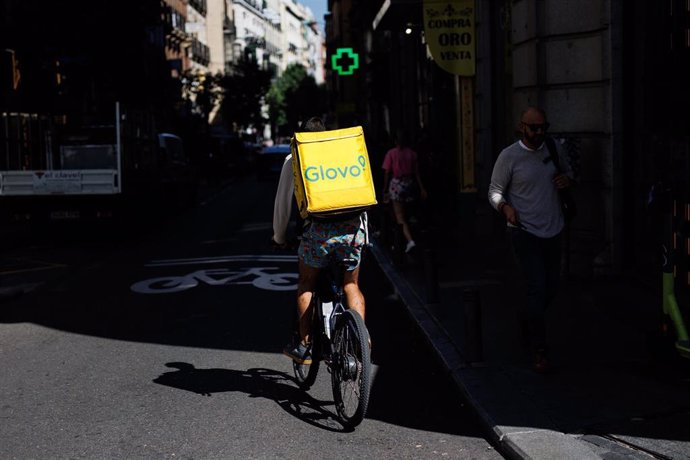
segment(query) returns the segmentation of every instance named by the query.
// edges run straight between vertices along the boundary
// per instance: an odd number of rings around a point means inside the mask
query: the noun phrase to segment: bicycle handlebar
[[[297,249],[299,245],[299,241],[295,238],[288,239],[285,243],[281,244],[277,243],[271,236],[270,243],[271,246],[274,251],[293,251]]]

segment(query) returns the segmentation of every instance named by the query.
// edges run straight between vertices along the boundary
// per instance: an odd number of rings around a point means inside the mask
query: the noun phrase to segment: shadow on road
[[[269,369],[255,368],[244,371],[218,368],[198,369],[193,364],[182,362],[172,362],[165,365],[176,370],[163,373],[152,382],[205,396],[210,397],[213,393],[232,392],[242,392],[253,398],[258,397],[266,398],[276,402],[283,410],[311,425],[330,431],[341,432],[353,431],[342,428],[335,413],[325,408],[329,406],[333,406],[333,402],[317,400],[297,387],[294,378],[282,372]]]

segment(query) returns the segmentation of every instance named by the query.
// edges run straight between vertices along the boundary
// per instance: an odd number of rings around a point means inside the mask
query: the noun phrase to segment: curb
[[[532,410],[531,404],[512,389],[509,382],[501,376],[501,370],[490,366],[476,367],[467,366],[462,352],[405,279],[394,266],[391,261],[374,242],[370,247],[371,252],[390,283],[394,288],[411,317],[417,324],[428,342],[460,391],[475,411],[485,430],[502,453],[512,459],[546,459],[561,458],[584,459],[601,459],[586,442],[559,431],[540,428],[522,428],[515,426],[505,426],[498,423],[492,414],[504,415],[518,413],[523,413],[526,421],[537,418],[543,420],[531,426],[548,426],[552,424],[537,411]]]

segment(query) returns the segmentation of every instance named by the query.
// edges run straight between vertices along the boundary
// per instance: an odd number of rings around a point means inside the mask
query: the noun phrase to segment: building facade
[[[171,66],[171,74],[176,78],[181,76],[188,67],[188,62],[186,49],[187,37],[186,29],[188,0],[164,0],[162,11],[162,19],[165,35],[165,52],[166,58]]]
[[[324,39],[322,31],[319,29],[313,14],[311,10],[300,3],[293,0],[280,0],[281,56],[281,71],[285,70],[289,64],[298,64],[303,66],[307,71],[309,75],[313,76],[318,84],[324,83],[323,66],[324,62]]]
[[[218,75],[231,73],[241,60],[251,60],[277,77],[293,62],[298,63],[306,68],[309,74],[313,76],[318,84],[323,83],[323,66],[324,56],[323,33],[318,29],[311,10],[291,0],[188,0],[185,24],[185,41],[180,53],[181,70],[186,76],[183,82],[183,98],[193,102],[195,98],[195,90],[207,74]],[[220,100],[216,100],[215,106],[209,111],[209,121],[213,123],[220,107]],[[171,60],[174,69],[177,61]]]
[[[285,43],[283,31],[282,20],[284,13],[284,9],[282,0],[267,0],[264,14],[266,21],[266,53],[267,57],[265,60],[268,69],[272,71],[275,75],[279,75],[284,69],[282,60],[284,55]]]
[[[319,29],[311,10],[298,2],[290,0],[163,0],[161,18],[164,28],[166,57],[171,65],[172,73],[176,76],[190,70],[215,74],[227,72],[239,59],[250,57],[263,67],[273,69],[278,76],[290,63],[298,63],[304,66],[320,85],[324,79],[323,65],[325,53],[323,32]]]
[[[187,37],[186,48],[187,68],[196,73],[205,73],[209,72],[210,57],[210,50],[208,46],[208,32],[207,15],[208,9],[207,0],[189,0],[187,11],[186,32]]]
[[[227,0],[207,0],[206,31],[206,43],[209,48],[209,73],[215,74],[224,72],[225,68],[225,35],[230,32],[230,20],[228,15]]]
[[[239,61],[240,59],[247,58],[254,60],[262,66],[266,65],[264,61],[266,45],[266,30],[267,22],[263,12],[263,6],[261,1],[257,0],[232,0],[232,8],[230,12],[234,30],[234,36],[229,44],[231,51],[229,54],[226,50],[226,57],[230,58],[228,64]]]

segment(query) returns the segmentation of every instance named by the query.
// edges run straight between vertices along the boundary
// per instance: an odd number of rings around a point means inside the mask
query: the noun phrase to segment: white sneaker
[[[416,243],[412,240],[408,242],[406,247],[405,252],[408,253],[416,246]]]

